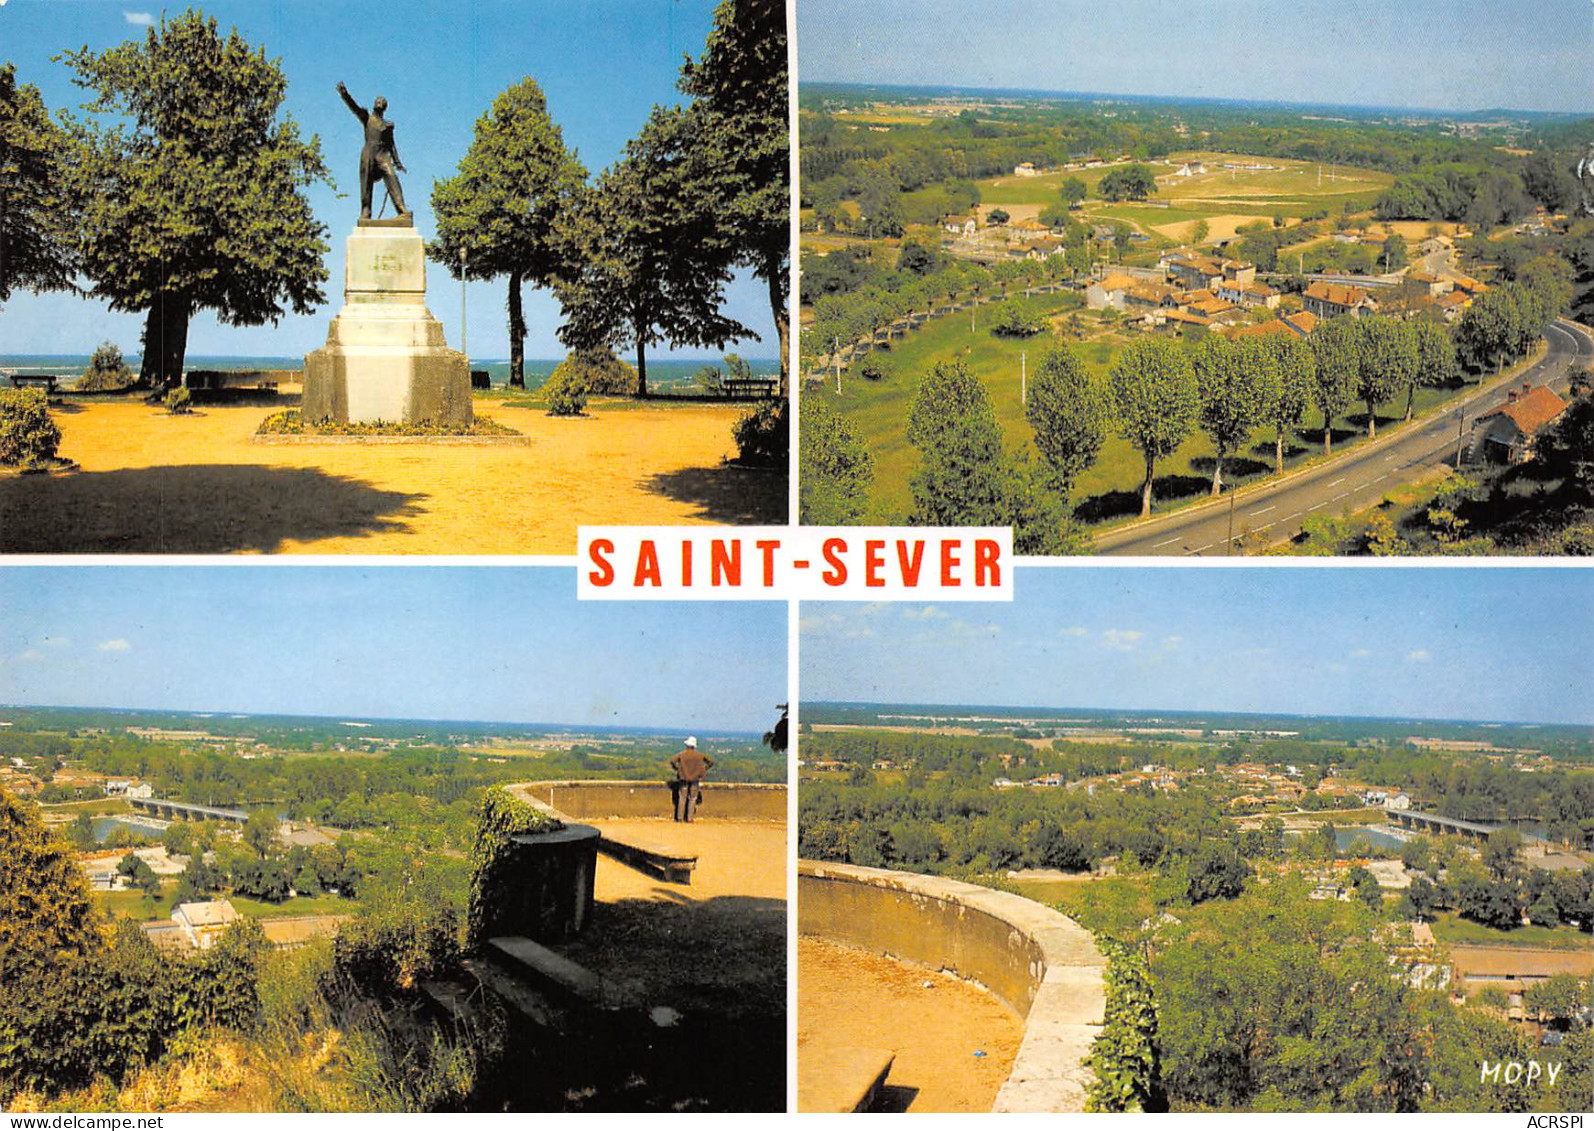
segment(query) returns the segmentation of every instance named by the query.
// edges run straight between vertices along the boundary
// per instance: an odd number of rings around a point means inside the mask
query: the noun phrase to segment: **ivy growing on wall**
[[[476,951],[485,939],[492,937],[500,908],[505,907],[507,890],[514,881],[513,870],[509,865],[511,841],[513,836],[556,831],[563,827],[561,822],[499,788],[487,790],[482,802],[470,856],[471,876],[467,916],[467,948]]]
[[[1121,1112],[1166,1111],[1167,1102],[1161,1079],[1156,1006],[1145,957],[1114,940],[1099,936],[1096,942],[1108,960],[1104,978],[1106,991],[1104,1027],[1092,1045],[1088,1061],[1096,1076],[1088,1091],[1087,1112]]]

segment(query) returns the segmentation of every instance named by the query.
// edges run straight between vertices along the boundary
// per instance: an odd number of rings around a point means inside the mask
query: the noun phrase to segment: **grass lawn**
[[[240,916],[252,919],[267,919],[322,915],[353,914],[359,907],[358,900],[344,898],[336,895],[304,896],[295,897],[279,903],[271,903],[234,894],[226,896]]]
[[[1531,925],[1508,931],[1496,929],[1462,918],[1454,912],[1442,912],[1432,924],[1432,930],[1436,941],[1448,944],[1547,948],[1554,949],[1585,949],[1594,944],[1589,935],[1567,926],[1550,928]]]
[[[1045,334],[1022,340],[996,338],[983,328],[971,331],[968,311],[937,317],[878,355],[893,372],[889,379],[874,384],[844,372],[842,394],[836,394],[833,381],[802,394],[825,399],[848,418],[874,452],[875,472],[869,520],[888,524],[903,520],[911,506],[909,480],[919,463],[919,454],[905,440],[906,421],[922,374],[938,361],[963,360],[988,387],[1008,448],[1033,450],[1020,399],[1021,354],[1031,372],[1057,339]],[[1115,435],[1106,442],[1095,465],[1080,477],[1075,489],[1076,517],[1089,524],[1105,524],[1137,517],[1144,463],[1139,451]],[[1160,513],[1206,495],[1210,489],[1214,448],[1205,434],[1196,431],[1172,456],[1158,463],[1155,510]],[[1226,458],[1224,476],[1229,486],[1256,481],[1273,473],[1272,429],[1261,428],[1253,436],[1247,451]],[[1321,454],[1321,417],[1309,408],[1306,427],[1286,437],[1286,469]],[[1094,340],[1071,343],[1090,370],[1104,375],[1125,339],[1110,335]],[[1334,452],[1365,435],[1365,410],[1358,404],[1334,423]],[[1459,394],[1462,389],[1418,389],[1416,411],[1420,413]],[[1403,403],[1380,406],[1380,427],[1398,422],[1405,412]],[[988,321],[992,306],[979,307],[979,323]],[[1063,294],[1040,297],[1057,300],[1061,309]],[[1086,314],[1087,333],[1095,320]]]
[[[161,885],[161,896],[157,899],[151,899],[136,889],[115,892],[97,891],[92,893],[94,901],[113,918],[127,918],[139,921],[169,918],[177,883],[176,879],[165,879]]]

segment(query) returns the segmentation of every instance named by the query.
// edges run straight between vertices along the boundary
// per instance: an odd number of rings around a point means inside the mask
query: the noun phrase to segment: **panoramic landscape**
[[[1,13],[0,122],[8,155],[0,186],[0,552],[573,553],[577,524],[772,523],[787,516],[788,111],[784,7],[775,0],[693,0],[664,9],[642,0],[554,17],[497,6],[461,19],[404,5],[218,2],[180,13],[17,0]],[[593,60],[625,60],[622,82]]]
[[[960,48],[894,53],[851,34],[846,6],[822,1],[799,6],[800,365],[804,423],[799,463],[804,523],[1012,524],[1021,554],[1587,554],[1594,497],[1587,477],[1594,306],[1594,98],[1586,68],[1591,33],[1585,5],[1547,2],[1531,34],[1544,66],[1529,73],[1430,33],[1456,6],[1432,3],[1432,20],[1309,4],[1293,18],[1295,28],[1385,26],[1377,43],[1354,38],[1325,69],[1316,34],[1290,35],[1236,13],[1165,20],[1144,6],[1120,12],[1071,3],[1056,29],[1014,39],[997,30],[1037,17],[1025,3],[1000,4]],[[889,4],[880,21],[906,18],[902,4]]]
[[[800,1110],[1580,1111],[1594,1093],[1594,719],[1587,694],[1594,577],[1578,569],[1287,570],[1158,570],[1026,570],[1014,606],[817,605],[804,608],[799,736],[798,1066]]]
[[[103,570],[0,569],[0,893],[0,1104],[13,1111],[263,1111],[782,1110],[785,1102],[786,793],[784,608],[765,606],[576,607],[568,570],[409,570],[374,587],[356,570],[128,569],[108,588]],[[673,821],[685,750],[703,755],[702,810],[690,824]]]

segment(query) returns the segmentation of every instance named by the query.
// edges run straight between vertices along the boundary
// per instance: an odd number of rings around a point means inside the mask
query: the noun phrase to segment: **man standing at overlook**
[[[364,126],[364,143],[360,158],[361,219],[370,219],[374,184],[378,177],[382,180],[399,216],[408,215],[397,173],[406,170],[397,152],[393,134],[393,123],[384,118],[388,103],[384,97],[377,97],[370,112],[353,101],[343,82],[338,82],[337,89],[344,102]]]
[[[669,764],[676,774],[676,780],[671,784],[674,797],[674,820],[678,822],[691,822],[701,797],[701,785],[709,770],[714,764],[713,760],[697,750],[697,741],[694,735],[685,739],[684,749],[671,758]]]

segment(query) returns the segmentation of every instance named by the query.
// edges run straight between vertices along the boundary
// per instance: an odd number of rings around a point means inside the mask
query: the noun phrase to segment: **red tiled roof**
[[[1368,296],[1366,292],[1356,287],[1322,281],[1317,281],[1310,285],[1305,292],[1306,297],[1336,305],[1353,308],[1365,301]]]
[[[1499,415],[1503,415],[1512,421],[1524,435],[1532,436],[1560,415],[1567,408],[1567,402],[1545,386],[1535,386],[1513,402],[1495,408],[1480,415],[1480,420]]]
[[[1304,335],[1309,335],[1314,332],[1320,320],[1318,316],[1307,310],[1282,317],[1282,321],[1286,322]]]
[[[1271,319],[1266,322],[1240,326],[1233,329],[1230,334],[1230,338],[1249,337],[1266,337],[1279,334],[1290,334],[1291,330],[1281,319]]]

